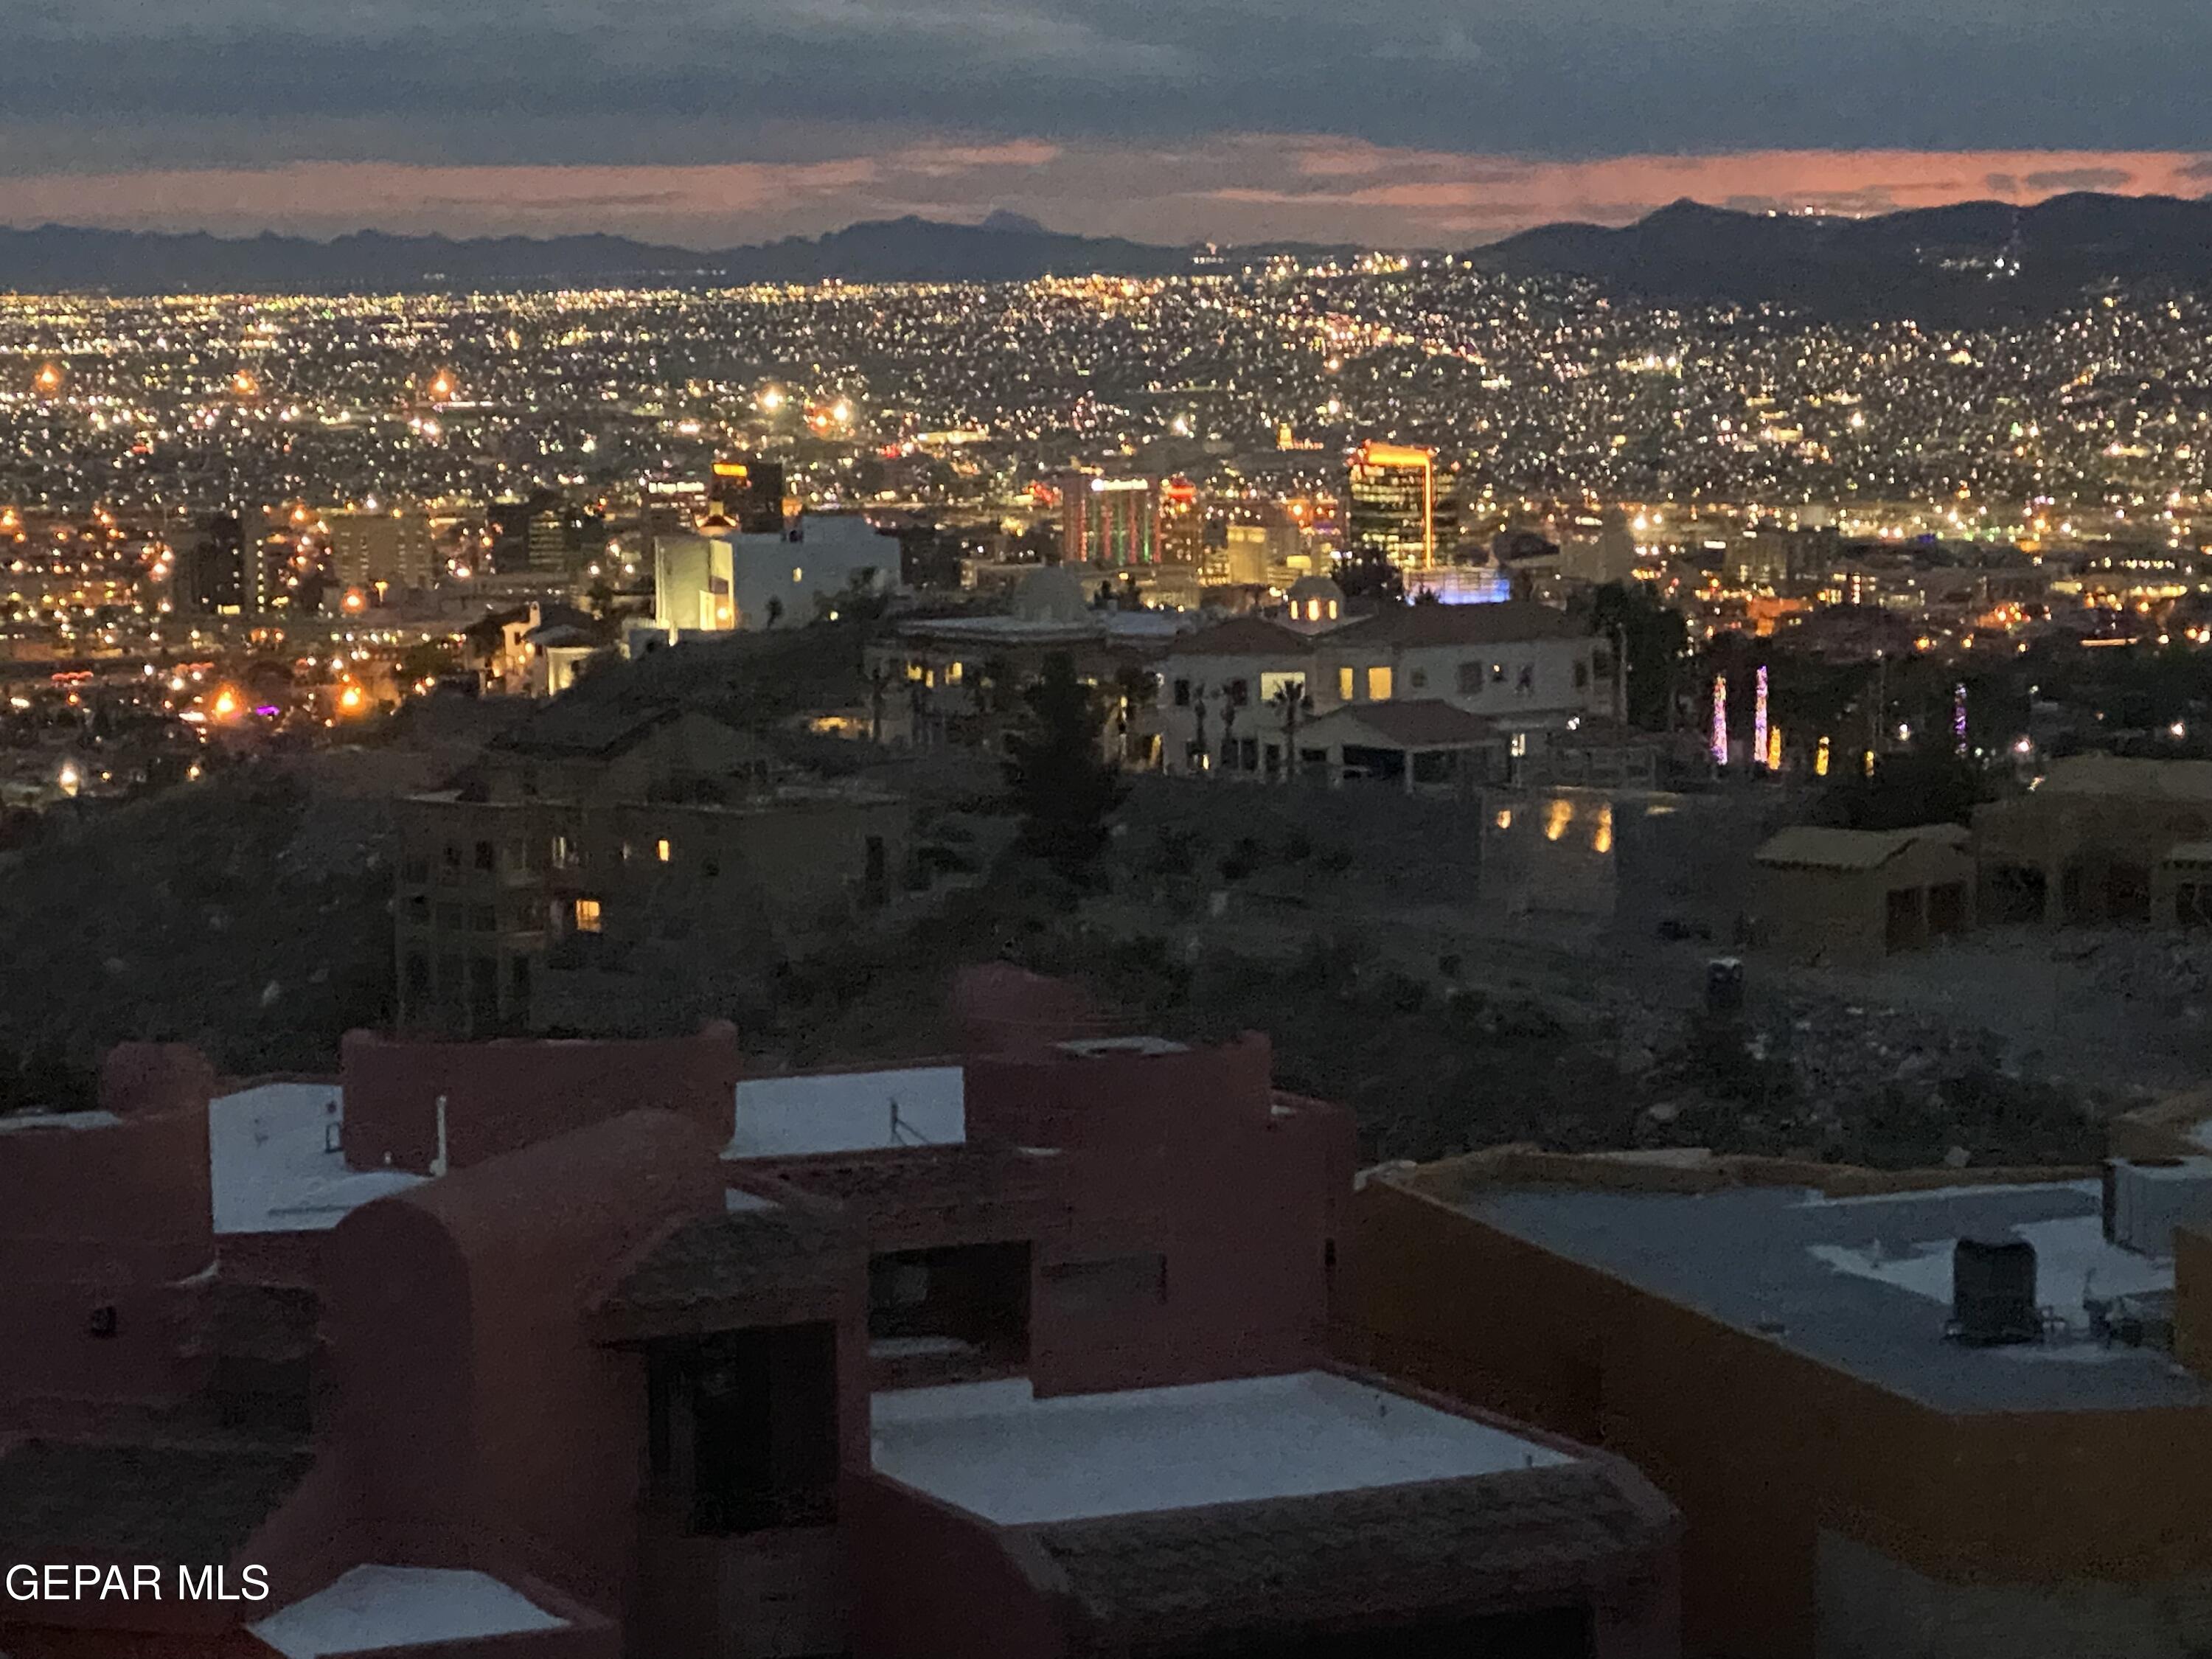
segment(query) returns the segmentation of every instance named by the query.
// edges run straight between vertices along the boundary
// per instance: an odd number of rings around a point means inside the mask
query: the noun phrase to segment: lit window
[[[1348,666],[1340,668],[1338,677],[1338,695],[1340,701],[1348,702],[1354,698],[1355,671]]]
[[[1368,668],[1366,675],[1368,697],[1375,701],[1386,701],[1391,698],[1393,691],[1392,669],[1387,665],[1375,665]]]
[[[595,898],[580,897],[574,902],[574,927],[579,933],[599,933],[602,929],[602,913],[600,901]]]
[[[792,573],[792,579],[794,584],[799,583],[803,580],[803,568],[794,567]]]
[[[667,838],[661,838],[656,841],[656,855],[659,861],[664,863],[671,862],[672,854],[672,843]]]

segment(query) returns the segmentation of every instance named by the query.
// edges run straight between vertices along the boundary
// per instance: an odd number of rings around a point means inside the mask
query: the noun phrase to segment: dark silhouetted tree
[[[1125,796],[1126,787],[1116,768],[1101,755],[1102,713],[1097,698],[1076,676],[1068,655],[1055,653],[1046,660],[1042,675],[1021,694],[1028,715],[1021,728],[1009,736],[1006,775],[1010,797],[1022,815],[1021,845],[1070,876],[1078,874],[1095,859],[1107,840],[1107,819]]]
[[[1819,816],[1826,821],[1856,830],[1886,831],[1944,823],[1969,824],[1975,805],[1992,798],[1989,777],[1973,764],[1943,750],[1930,748],[1881,757],[1871,776],[1852,773],[1832,782],[1820,803]]]
[[[1626,713],[1630,724],[1648,730],[1667,729],[1677,695],[1678,674],[1687,644],[1687,626],[1681,613],[1653,599],[1639,585],[1615,583],[1597,589],[1590,612],[1595,632],[1611,651],[1625,650],[1628,672]]]

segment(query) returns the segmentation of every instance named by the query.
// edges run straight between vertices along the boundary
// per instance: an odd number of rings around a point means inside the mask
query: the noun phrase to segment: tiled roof
[[[1011,1146],[990,1145],[885,1148],[846,1154],[801,1156],[771,1166],[781,1179],[824,1197],[844,1202],[900,1204],[988,1199],[1034,1174],[1035,1162]]]
[[[1041,1224],[1056,1207],[1061,1155],[1032,1155],[1009,1146],[972,1146],[890,1149],[840,1157],[803,1157],[771,1163],[769,1170],[787,1184],[841,1206],[879,1243],[920,1231],[950,1241],[969,1235],[976,1226],[1009,1224],[1017,1217],[1030,1217]]]
[[[1498,727],[1492,718],[1470,713],[1442,700],[1425,699],[1352,704],[1312,720],[1301,732],[1302,742],[1321,744],[1333,739],[1344,726],[1359,728],[1393,746],[1411,749],[1452,747],[1487,742],[1498,737]]]
[[[1759,848],[1754,858],[1762,866],[1864,872],[1880,867],[1917,842],[1929,839],[1961,847],[1968,838],[1967,831],[1958,826],[1946,824],[1881,832],[1804,825],[1784,829]]]
[[[1141,1656],[1185,1651],[1204,1644],[1353,1627],[1388,1626],[1432,1613],[1468,1615],[1559,1602],[1618,1570],[1622,1556],[1655,1545],[1668,1522],[1658,1508],[1638,1504],[1603,1462],[1579,1462],[1471,1479],[1044,1526],[1030,1534],[1066,1575],[1085,1628],[1079,1650]]]
[[[672,705],[642,710],[617,706],[609,707],[565,698],[556,701],[518,728],[493,739],[492,748],[520,754],[569,757],[606,757],[620,753],[683,711]]]
[[[34,1561],[116,1560],[199,1566],[230,1561],[305,1478],[315,1460],[309,1452],[240,1446],[120,1445],[33,1440],[0,1455],[0,1537],[11,1559]]]
[[[744,1298],[765,1290],[776,1290],[808,1276],[812,1263],[837,1249],[845,1237],[832,1219],[781,1205],[684,1221],[636,1261],[602,1305],[607,1313],[635,1319],[667,1316]]]
[[[1314,652],[1315,640],[1259,617],[1237,617],[1192,634],[1177,641],[1172,653],[1177,656],[1231,656],[1304,657]]]

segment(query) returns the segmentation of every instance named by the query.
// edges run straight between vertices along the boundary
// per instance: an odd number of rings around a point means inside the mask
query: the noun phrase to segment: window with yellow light
[[[602,932],[603,923],[601,902],[596,898],[580,897],[574,902],[574,927],[579,933],[597,933]]]

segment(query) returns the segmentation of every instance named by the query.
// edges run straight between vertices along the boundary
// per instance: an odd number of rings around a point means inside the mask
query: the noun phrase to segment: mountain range
[[[1614,292],[1680,302],[1778,302],[1837,320],[1905,316],[1939,324],[2045,313],[2103,282],[2212,286],[2212,201],[2075,193],[2025,207],[1984,201],[1856,219],[1754,213],[1679,202],[1623,228],[1570,222],[1528,231],[1464,254],[1474,264],[1509,274],[1584,276]],[[552,285],[1028,280],[1048,275],[1159,276],[1193,270],[1196,249],[1054,232],[1023,216],[1000,212],[973,226],[908,217],[860,222],[820,236],[707,251],[605,235],[467,238],[362,231],[325,240],[271,234],[250,238],[44,226],[0,229],[0,290],[125,293],[452,290]],[[1352,247],[1281,242],[1231,250],[1237,261],[1282,252],[1309,258],[1354,253]]]
[[[24,292],[95,290],[122,294],[455,290],[556,285],[809,283],[834,278],[859,282],[1024,281],[1051,275],[1159,276],[1191,270],[1194,250],[1051,231],[1024,216],[999,211],[978,224],[945,223],[915,216],[860,222],[820,236],[708,251],[600,234],[469,238],[361,231],[324,240],[267,233],[252,238],[46,226],[0,229],[0,290]]]
[[[1988,200],[1851,219],[1735,211],[1680,201],[1623,228],[1569,222],[1531,230],[1474,252],[1478,263],[1510,274],[1584,276],[1613,291],[1681,302],[1777,302],[1830,319],[1911,318],[1944,325],[2043,313],[2104,283],[2168,283],[2185,287],[2212,286],[2212,200],[2085,193],[2063,194],[2026,208]]]

